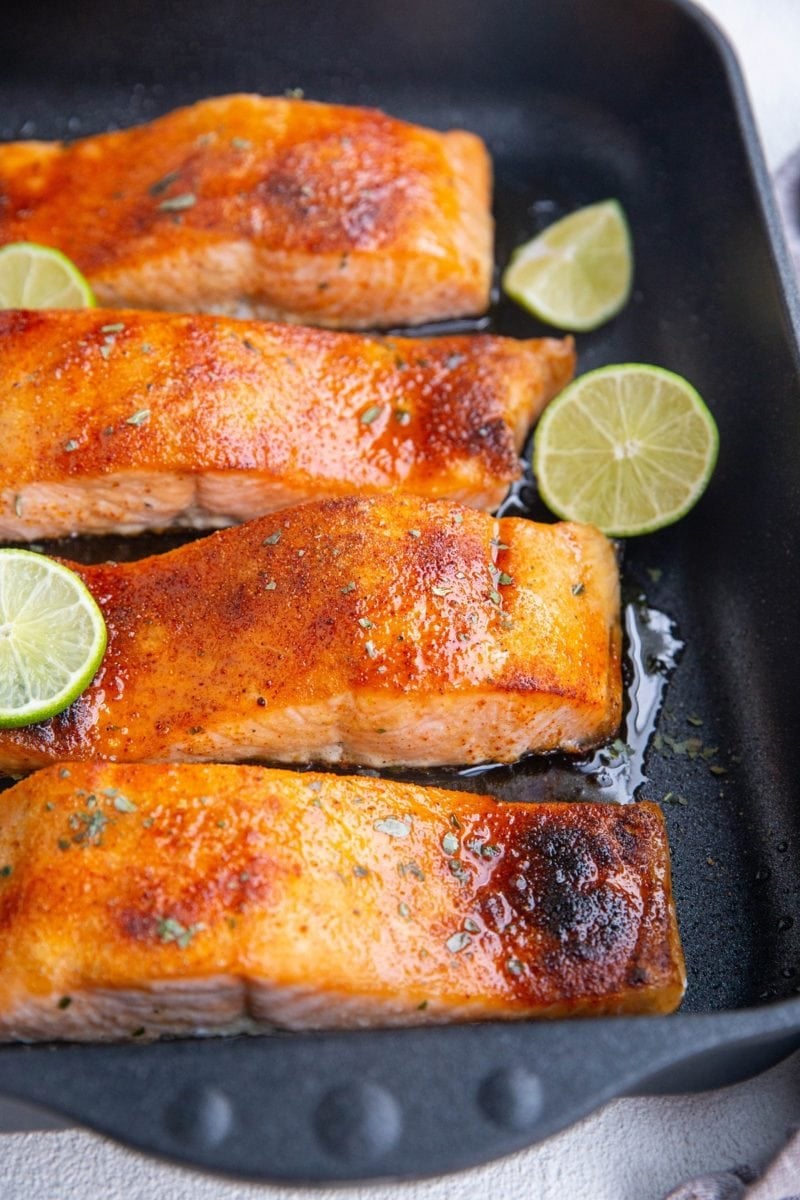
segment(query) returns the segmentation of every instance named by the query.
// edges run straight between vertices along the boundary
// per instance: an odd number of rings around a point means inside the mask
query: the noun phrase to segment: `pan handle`
[[[11,1046],[0,1049],[0,1091],[42,1106],[147,1152],[245,1179],[298,1183],[417,1177],[461,1169],[525,1147],[567,1126],[611,1098],[623,1094],[702,1089],[734,1082],[769,1066],[800,1046],[800,1003],[799,999],[765,1008],[722,1014],[453,1026],[440,1028],[175,1041],[151,1045]]]

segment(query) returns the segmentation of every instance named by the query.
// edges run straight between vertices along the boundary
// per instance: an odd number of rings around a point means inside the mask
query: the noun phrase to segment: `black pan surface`
[[[154,1152],[247,1177],[298,1181],[415,1175],[458,1168],[533,1142],[622,1091],[709,1087],[760,1069],[800,1043],[800,840],[797,637],[800,588],[800,311],[738,69],[714,26],[682,0],[427,0],[406,5],[238,0],[225,4],[121,0],[114,6],[35,0],[6,16],[0,51],[0,137],[65,138],[138,122],[205,95],[245,89],[270,94],[301,86],[311,98],[368,105],[439,128],[463,126],[485,137],[496,163],[497,266],[503,267],[512,248],[556,217],[589,202],[615,195],[629,213],[637,255],[632,302],[614,322],[578,340],[579,370],[622,361],[654,362],[686,375],[705,396],[721,428],[721,458],[709,491],[695,511],[673,528],[625,545],[623,573],[627,593],[670,615],[685,647],[667,690],[655,740],[633,766],[647,776],[636,795],[663,802],[671,839],[676,900],[690,979],[685,1003],[676,1017],[176,1042],[146,1047],[0,1047],[0,1086]],[[558,792],[564,776],[531,762],[476,778],[436,772],[436,781],[517,798]],[[73,558],[120,558],[160,552],[179,538],[63,542],[48,548]],[[516,337],[550,333],[505,299],[496,302],[484,327]],[[528,488],[527,512],[550,520]]]

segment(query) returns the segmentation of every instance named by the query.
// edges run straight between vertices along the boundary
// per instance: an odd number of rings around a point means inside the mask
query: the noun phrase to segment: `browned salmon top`
[[[202,315],[91,311],[0,312],[0,538],[17,539],[187,524],[230,523],[304,500],[355,491],[400,490],[494,507],[519,473],[522,441],[542,408],[570,379],[575,361],[571,339],[519,341],[500,337],[382,338]]]
[[[490,166],[482,141],[460,131],[442,134],[370,110],[291,99],[240,95],[209,99],[131,129],[84,138],[70,144],[25,142],[0,144],[0,244],[26,239],[59,247],[81,267],[105,304],[291,316],[322,324],[385,325],[479,312],[487,307],[491,269]]]
[[[0,851],[0,1029],[4,1036],[102,1037],[228,1027],[244,1016],[294,1027],[445,1021],[459,1018],[667,1011],[677,1006],[684,988],[683,964],[671,896],[667,843],[661,814],[655,805],[529,805],[384,781],[226,766],[121,766],[86,763],[43,771],[4,793]]]
[[[523,519],[497,519],[461,506],[406,497],[348,498],[300,506],[208,537],[166,554],[132,563],[75,566],[102,608],[110,632],[106,657],[93,683],[64,714],[28,728],[0,731],[0,764],[11,772],[70,758],[115,757],[123,761],[248,758],[421,764],[513,760],[528,751],[581,750],[612,735],[619,721],[621,698],[618,575],[611,543],[592,527],[568,524],[540,525]]]

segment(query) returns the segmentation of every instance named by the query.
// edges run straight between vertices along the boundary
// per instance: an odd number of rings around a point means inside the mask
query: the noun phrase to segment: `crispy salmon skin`
[[[0,851],[0,1038],[88,1040],[233,1031],[262,1023],[298,1029],[671,1010],[681,1001],[684,970],[670,887],[669,857],[663,819],[656,805],[524,804],[385,781],[228,766],[124,766],[89,763],[45,770],[4,793]]]
[[[365,109],[282,98],[236,95],[205,100],[133,129],[84,138],[68,145],[32,141],[0,144],[0,244],[28,240],[58,247],[83,270],[104,306],[215,312],[352,328],[408,324],[481,313],[488,306],[492,261],[491,164],[482,140],[467,132],[438,133]]]
[[[570,380],[575,363],[572,341],[551,339],[524,341],[481,335],[421,339],[377,337],[201,315],[89,311],[0,312],[0,538],[19,541],[77,533],[131,533],[174,526],[218,527],[303,501],[348,493],[396,490],[462,501],[483,508],[495,508],[520,472],[519,454],[528,431],[546,403]]]
[[[621,699],[618,567],[610,541],[590,526],[495,518],[461,506],[407,497],[349,498],[305,504],[213,535],[156,557],[124,564],[74,565],[103,611],[109,634],[107,654],[92,684],[64,714],[26,728],[0,731],[0,766],[13,773],[72,758],[237,761],[246,759],[424,765],[514,760],[528,751],[580,751],[608,739],[619,724]]]

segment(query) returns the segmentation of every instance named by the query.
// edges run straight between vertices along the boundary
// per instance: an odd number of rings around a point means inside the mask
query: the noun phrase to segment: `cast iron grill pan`
[[[629,213],[636,247],[636,283],[631,303],[616,321],[578,340],[579,370],[622,360],[658,363],[688,376],[712,406],[721,430],[717,473],[701,505],[676,527],[626,545],[624,584],[672,616],[686,645],[658,723],[663,739],[699,735],[725,773],[712,774],[703,757],[650,748],[643,798],[680,794],[686,804],[664,803],[690,984],[682,1011],[674,1016],[164,1042],[150,1046],[0,1046],[0,1088],[154,1153],[244,1177],[300,1182],[420,1175],[461,1168],[530,1144],[624,1091],[688,1090],[733,1082],[776,1061],[800,1043],[800,848],[797,636],[800,587],[800,312],[741,81],[731,53],[709,22],[682,0],[503,0],[437,0],[378,6],[363,0],[167,5],[150,0],[76,6],[35,0],[6,15],[0,53],[0,137],[60,138],[129,125],[207,95],[246,89],[271,94],[301,86],[311,98],[378,106],[395,115],[441,128],[463,126],[485,137],[496,164],[497,263],[551,219],[585,203],[615,195]],[[177,538],[141,538],[51,545],[72,558],[137,557],[175,545]],[[483,326],[514,337],[548,333],[508,301],[498,300]],[[447,783],[521,798],[532,763],[508,773]],[[534,499],[530,515],[548,519]]]

